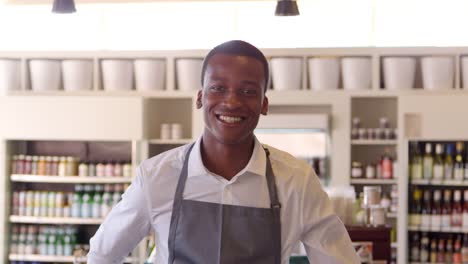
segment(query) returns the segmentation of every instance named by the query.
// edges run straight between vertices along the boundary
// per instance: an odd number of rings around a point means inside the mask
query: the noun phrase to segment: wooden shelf
[[[66,262],[75,263],[77,262],[82,263],[86,263],[86,257],[79,257],[77,258],[73,256],[59,256],[39,255],[33,254],[29,255],[21,254],[9,254],[9,260],[12,261],[27,261],[48,262]],[[138,261],[134,258],[128,257],[124,260],[126,263]]]
[[[81,184],[81,183],[96,184],[131,183],[133,178],[115,177],[90,177],[68,176],[32,175],[18,174],[14,174],[10,176],[11,181],[18,182],[25,182],[48,183],[60,183]]]
[[[452,180],[448,181],[441,181],[424,179],[420,179],[414,180],[415,179],[411,180],[411,184],[416,185],[422,185],[441,186],[468,186],[468,181],[456,181]]]
[[[125,97],[132,96],[136,97],[153,98],[170,99],[185,98],[190,99],[195,96],[197,91],[167,91],[169,90],[161,91],[138,91],[134,90],[130,91],[106,91],[102,90],[82,91],[66,91],[62,90],[58,91],[36,91],[28,90],[26,91],[9,91],[7,95],[16,96],[100,96],[109,97],[113,96],[118,97],[120,96]]]
[[[397,145],[398,141],[396,140],[352,140],[351,143],[353,145],[384,145],[382,146],[389,145]]]
[[[429,227],[428,227],[409,226],[408,227],[408,231],[418,231],[423,232],[442,233],[468,233],[468,228],[462,228],[464,227],[456,228],[452,227],[450,228],[438,230],[433,230]]]
[[[188,144],[193,142],[193,139],[169,139],[165,140],[161,139],[153,139],[149,140],[150,145],[151,144],[168,145],[183,145]]]
[[[75,218],[53,217],[44,217],[26,216],[22,216],[10,215],[10,223],[20,223],[43,224],[61,224],[84,225],[100,225],[104,220],[100,218]]]
[[[352,184],[361,185],[367,185],[365,184],[374,185],[392,185],[397,184],[397,183],[396,179],[351,179],[350,183]]]

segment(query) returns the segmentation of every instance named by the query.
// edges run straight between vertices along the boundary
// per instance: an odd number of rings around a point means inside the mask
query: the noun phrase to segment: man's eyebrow
[[[249,84],[256,85],[256,86],[260,85],[260,83],[256,81],[248,80],[244,80],[240,82],[244,84]]]

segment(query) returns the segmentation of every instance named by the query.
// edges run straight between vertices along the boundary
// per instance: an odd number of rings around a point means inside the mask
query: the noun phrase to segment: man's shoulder
[[[283,169],[285,169],[292,172],[302,174],[306,174],[310,173],[311,167],[308,163],[301,159],[295,157],[289,153],[285,151],[281,150],[265,144],[262,145],[269,150],[270,154],[270,158],[273,167],[277,167]]]
[[[187,151],[191,144],[180,146],[163,152],[149,158],[143,161],[140,165],[140,169],[146,172],[147,175],[155,175],[151,173],[158,169],[165,168],[179,169],[182,168],[183,163],[185,155]]]

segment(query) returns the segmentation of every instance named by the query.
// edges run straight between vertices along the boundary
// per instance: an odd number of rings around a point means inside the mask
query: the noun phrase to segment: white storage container
[[[21,64],[19,60],[7,59],[0,59],[0,91],[4,92],[7,91],[13,91],[20,90],[20,79],[21,81],[20,74],[20,70]]]
[[[164,90],[165,86],[165,69],[166,65],[164,60],[160,59],[138,59],[134,61],[136,89],[140,91]]]
[[[385,89],[390,90],[408,90],[414,88],[415,75],[416,71],[416,58],[410,57],[384,57],[383,60],[383,65],[384,81]]]
[[[63,85],[65,91],[88,91],[92,90],[93,84],[93,61],[89,60],[63,60],[62,63]]]
[[[464,56],[462,57],[461,58],[461,63],[462,85],[463,89],[468,89],[468,56]]]
[[[422,69],[423,84],[423,88],[429,90],[441,90],[452,89],[454,86],[454,58],[449,56],[433,56],[429,57],[424,57],[421,59]]]
[[[177,86],[178,90],[183,91],[191,91],[200,89],[202,85],[201,82],[201,73],[202,69],[203,61],[202,59],[176,59],[176,66]]]
[[[333,90],[338,89],[340,72],[339,59],[337,58],[311,58],[308,60],[309,84],[311,90]]]
[[[103,77],[103,82],[104,90],[109,91],[127,91],[132,90],[133,86],[133,60],[110,60],[106,59],[101,62]]]
[[[347,90],[361,90],[370,89],[372,84],[371,58],[367,57],[346,57],[341,59],[341,63],[343,82],[343,88]]]
[[[61,62],[58,60],[29,60],[29,67],[31,79],[31,87],[33,91],[55,91],[60,90],[61,86]]]
[[[273,90],[281,91],[282,90],[300,90],[302,85],[302,58],[279,58],[272,58],[270,62],[273,82]]]

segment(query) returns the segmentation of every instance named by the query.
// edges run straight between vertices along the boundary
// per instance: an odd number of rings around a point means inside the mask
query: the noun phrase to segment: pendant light
[[[76,12],[76,10],[74,0],[54,0],[52,12],[55,13],[62,13],[60,14],[72,13]]]
[[[278,0],[275,13],[275,16],[295,16],[299,15],[299,11],[298,6],[296,0]]]

